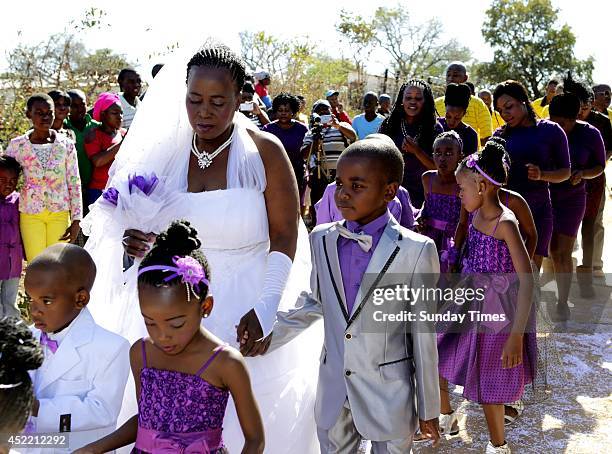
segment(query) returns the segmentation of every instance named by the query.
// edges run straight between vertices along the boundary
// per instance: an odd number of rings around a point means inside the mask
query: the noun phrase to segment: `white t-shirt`
[[[130,104],[124,97],[122,92],[119,95],[123,112],[122,127],[128,129],[132,122],[140,103],[140,100],[137,96],[134,101],[135,105]]]

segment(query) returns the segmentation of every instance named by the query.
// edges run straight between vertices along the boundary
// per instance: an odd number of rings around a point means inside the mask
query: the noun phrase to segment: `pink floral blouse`
[[[40,146],[31,144],[29,132],[12,140],[3,154],[14,157],[22,165],[24,174],[24,184],[20,192],[20,211],[29,214],[39,214],[45,209],[51,212],[70,211],[71,221],[82,220],[82,202],[81,183],[78,168],[77,156],[74,142],[59,134],[55,134],[55,141],[49,145],[49,149],[45,154],[46,159],[41,160],[33,148]]]

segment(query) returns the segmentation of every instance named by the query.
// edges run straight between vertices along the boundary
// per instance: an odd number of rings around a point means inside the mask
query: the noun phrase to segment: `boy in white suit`
[[[35,396],[31,420],[27,431],[31,433],[52,433],[65,432],[70,445],[62,449],[46,449],[41,452],[70,452],[102,437],[115,430],[129,371],[129,344],[127,340],[98,326],[86,307],[95,278],[96,268],[92,259],[85,250],[75,245],[60,243],[50,247],[28,264],[25,280],[25,289],[30,301],[30,311],[34,324],[32,331],[43,347],[45,357],[42,367],[32,373]]]
[[[387,210],[387,203],[394,198],[403,175],[403,159],[395,145],[385,136],[373,135],[348,147],[341,155],[337,167],[335,201],[345,221],[317,226],[310,235],[313,271],[311,278],[312,294],[301,294],[302,306],[287,313],[278,312],[269,348],[273,349],[287,342],[317,319],[323,317],[325,328],[324,348],[321,356],[315,413],[321,453],[350,454],[357,452],[361,439],[372,440],[372,453],[410,453],[414,433],[418,426],[427,438],[438,440],[439,391],[435,332],[408,322],[390,323],[377,323],[373,316],[375,310],[371,297],[374,289],[398,285],[417,287],[431,285],[427,278],[436,278],[439,268],[435,245],[431,240],[400,226]],[[256,353],[266,349],[266,340],[253,348]]]

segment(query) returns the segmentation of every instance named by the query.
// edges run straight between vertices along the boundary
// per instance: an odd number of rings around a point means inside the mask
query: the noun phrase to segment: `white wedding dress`
[[[168,103],[174,102],[168,89],[170,81],[176,78],[171,67],[163,69],[158,76],[162,84],[150,88],[117,158],[109,185],[130,173],[153,171],[180,194],[165,211],[168,219],[186,219],[196,228],[211,269],[211,288],[214,299],[213,312],[202,324],[210,331],[232,346],[236,346],[236,327],[241,317],[254,307],[262,290],[269,247],[268,221],[264,193],[266,182],[265,170],[259,153],[247,130],[251,126],[237,115],[235,121],[236,133],[229,152],[226,189],[196,193],[186,192],[191,130],[185,126],[184,101],[184,77],[180,95],[171,132],[158,136],[144,123],[155,118],[158,126],[160,113],[168,112]],[[254,393],[262,415],[266,436],[266,453],[275,454],[319,453],[314,420],[314,404],[318,371],[318,360],[322,344],[322,326],[314,326],[285,346],[265,356],[246,359]],[[126,337],[132,342],[147,334],[137,301],[135,265],[122,276],[121,270],[121,236],[124,227],[117,218],[100,216],[94,208],[93,214],[83,221],[84,229],[91,235],[86,247],[96,261],[98,273],[89,308],[99,324]],[[288,282],[279,307],[285,310],[295,306],[299,292],[309,289],[310,255],[306,229],[300,221],[297,251]],[[243,439],[233,403],[230,399],[223,427],[223,436],[230,453],[241,452]],[[132,383],[127,389],[120,423],[138,411]]]

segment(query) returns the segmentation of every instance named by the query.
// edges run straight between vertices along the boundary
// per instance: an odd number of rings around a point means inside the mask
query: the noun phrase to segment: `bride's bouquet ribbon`
[[[105,214],[98,219],[105,219],[108,224],[105,228],[104,235],[112,235],[121,238],[126,229],[136,229],[145,232],[160,233],[174,220],[173,214],[175,210],[168,209],[179,201],[179,195],[177,191],[168,189],[163,179],[152,173],[129,174],[123,178],[114,178],[113,185],[105,190],[98,202],[91,207],[91,213],[96,214]],[[86,216],[83,228],[86,234],[95,227],[89,224]]]

